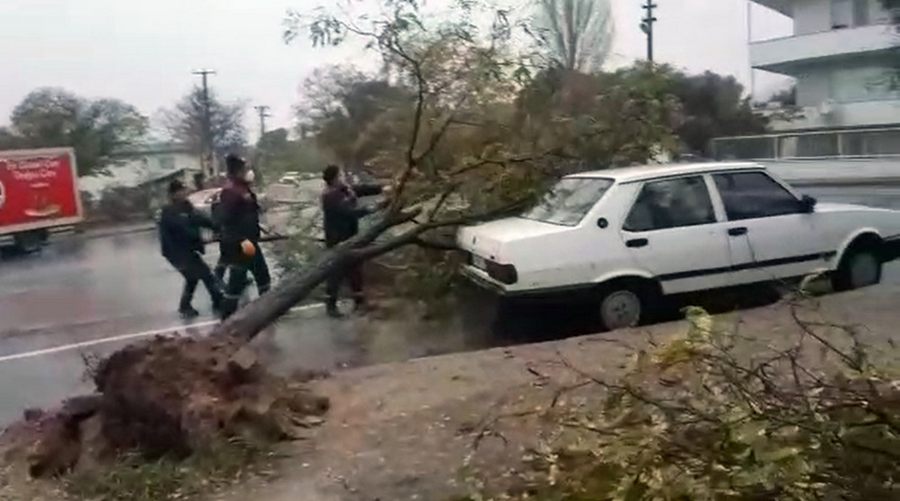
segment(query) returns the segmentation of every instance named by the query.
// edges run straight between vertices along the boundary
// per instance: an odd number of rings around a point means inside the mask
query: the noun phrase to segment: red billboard
[[[74,224],[82,221],[82,210],[77,185],[77,172],[73,150],[66,148],[12,151],[0,151],[0,234]]]

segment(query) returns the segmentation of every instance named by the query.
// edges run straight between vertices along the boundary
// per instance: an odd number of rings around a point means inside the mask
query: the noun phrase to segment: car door
[[[713,174],[713,178],[728,221],[727,232],[732,265],[734,284],[740,284],[774,280],[807,274],[825,266],[830,251],[817,235],[814,215],[808,213],[800,199],[764,171],[743,171]]]
[[[643,184],[624,222],[621,233],[624,243],[638,266],[651,272],[660,282],[664,293],[669,294],[720,287],[727,284],[730,262],[730,256],[724,222],[718,221],[710,195],[710,186],[706,176],[699,175],[649,181]]]

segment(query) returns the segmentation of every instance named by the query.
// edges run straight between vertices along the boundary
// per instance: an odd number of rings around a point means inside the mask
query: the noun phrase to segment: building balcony
[[[867,53],[892,50],[897,50],[898,34],[896,26],[879,24],[854,28],[839,29],[805,35],[782,38],[750,43],[750,57],[751,65],[756,68],[788,75],[792,75],[803,64],[818,60],[846,57]]]

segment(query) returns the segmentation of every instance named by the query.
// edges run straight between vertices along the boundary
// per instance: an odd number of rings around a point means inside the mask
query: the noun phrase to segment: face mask
[[[253,183],[255,179],[255,171],[251,169],[250,169],[248,170],[247,170],[244,176],[244,180],[248,183]]]

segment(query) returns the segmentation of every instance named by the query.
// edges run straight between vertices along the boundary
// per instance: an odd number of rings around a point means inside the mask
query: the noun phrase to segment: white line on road
[[[0,363],[52,354],[87,347],[120,341],[164,334],[185,329],[210,327],[219,323],[218,320],[207,321],[181,325],[133,333],[119,335],[63,345],[49,348],[14,354],[0,356]],[[324,305],[319,303],[294,307],[289,312],[297,312],[306,311],[323,307]]]

